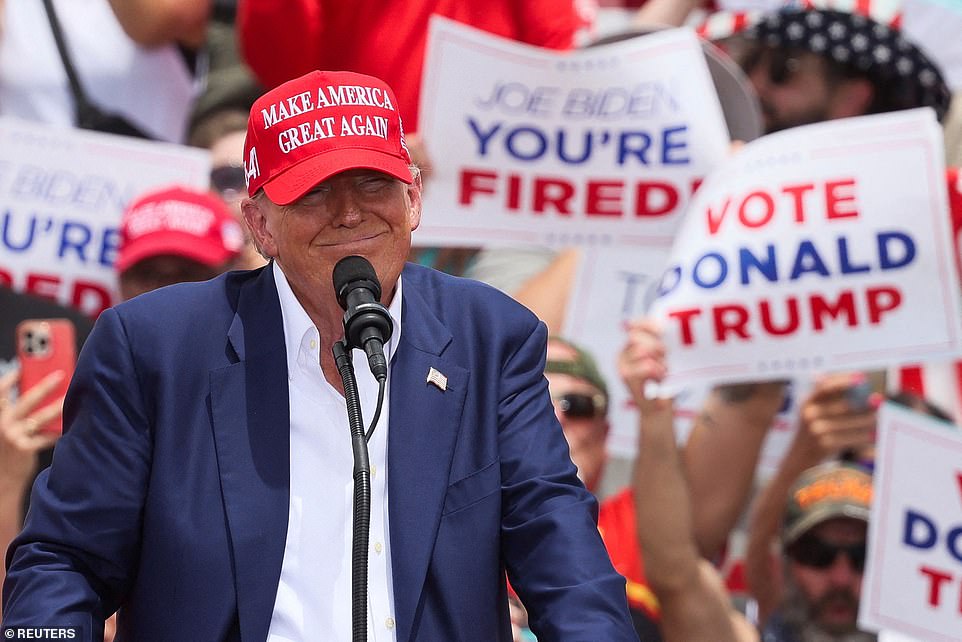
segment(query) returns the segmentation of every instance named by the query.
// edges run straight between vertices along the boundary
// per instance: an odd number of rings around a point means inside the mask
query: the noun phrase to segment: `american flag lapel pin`
[[[447,377],[443,374],[433,367],[431,367],[427,376],[426,383],[432,384],[442,391],[445,391],[447,386]]]

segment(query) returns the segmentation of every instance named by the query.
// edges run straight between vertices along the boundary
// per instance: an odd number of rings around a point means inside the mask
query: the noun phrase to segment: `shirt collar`
[[[309,316],[295,296],[281,267],[276,261],[272,261],[273,274],[281,308],[285,341],[288,370],[289,375],[294,372],[301,346],[307,334],[311,333],[312,337],[319,339],[319,334]],[[393,324],[393,330],[391,338],[385,348],[385,357],[389,364],[396,350],[401,333],[402,289],[402,280],[399,275],[394,296],[388,308]],[[331,346],[327,345],[320,348],[330,350]]]

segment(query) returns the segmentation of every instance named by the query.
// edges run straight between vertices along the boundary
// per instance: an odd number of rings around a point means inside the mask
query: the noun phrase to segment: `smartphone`
[[[19,323],[16,328],[16,337],[17,355],[21,371],[19,390],[21,395],[37,384],[49,374],[58,370],[63,371],[65,376],[49,394],[37,405],[38,409],[62,398],[65,394],[76,364],[76,332],[72,321],[61,318],[54,319],[28,319]],[[41,432],[52,433],[62,433],[62,417],[58,416],[40,428]]]

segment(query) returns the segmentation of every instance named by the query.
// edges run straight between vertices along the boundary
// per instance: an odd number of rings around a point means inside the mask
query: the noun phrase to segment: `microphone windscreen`
[[[349,285],[357,284],[372,290],[375,300],[379,300],[381,295],[381,287],[375,270],[368,260],[361,256],[353,255],[342,258],[334,267],[332,278],[335,292],[342,308],[345,304],[343,300]]]

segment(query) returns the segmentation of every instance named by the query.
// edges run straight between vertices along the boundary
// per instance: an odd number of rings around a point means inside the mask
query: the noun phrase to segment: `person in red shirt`
[[[408,132],[417,132],[419,94],[430,16],[439,15],[503,37],[538,46],[562,50],[574,48],[579,31],[588,27],[590,19],[580,13],[576,0],[418,0],[407,2],[384,2],[380,0],[356,0],[349,2],[330,0],[241,0],[238,5],[237,24],[241,52],[258,79],[269,88],[318,68],[349,70],[382,78],[396,90],[402,119]]]

